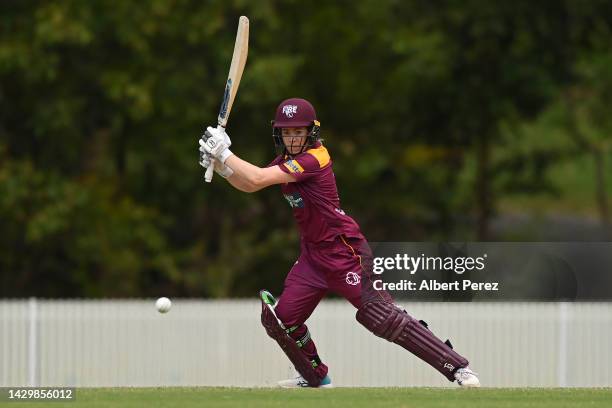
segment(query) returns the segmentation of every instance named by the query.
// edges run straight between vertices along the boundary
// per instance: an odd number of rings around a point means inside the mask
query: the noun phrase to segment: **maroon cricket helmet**
[[[275,118],[273,122],[273,128],[299,127],[309,127],[315,124],[317,119],[315,110],[311,103],[304,99],[300,98],[289,98],[280,103],[276,110]]]
[[[289,154],[283,141],[282,136],[282,128],[297,127],[307,127],[309,131],[304,143],[300,149],[300,153],[313,146],[320,140],[320,124],[316,116],[316,112],[311,103],[304,99],[300,98],[289,98],[280,103],[276,110],[275,118],[272,122],[273,138],[276,150],[278,154]]]

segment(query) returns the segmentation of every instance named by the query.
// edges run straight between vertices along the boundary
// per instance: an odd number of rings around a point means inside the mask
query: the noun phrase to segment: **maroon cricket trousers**
[[[310,316],[322,298],[329,292],[335,293],[345,298],[357,308],[372,298],[379,297],[388,302],[393,302],[392,298],[387,292],[374,290],[371,277],[372,265],[372,253],[365,238],[350,238],[339,236],[332,242],[311,243],[301,240],[301,254],[285,279],[284,288],[275,311],[278,317],[286,327],[292,329],[290,336],[296,341],[305,338],[308,328],[304,323]],[[319,360],[317,349],[312,339],[302,346],[302,350],[310,361]],[[320,363],[315,369],[320,378],[327,376],[328,368],[324,363]]]

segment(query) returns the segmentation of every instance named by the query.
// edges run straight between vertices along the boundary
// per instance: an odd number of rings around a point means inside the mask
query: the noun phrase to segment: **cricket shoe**
[[[300,375],[292,379],[284,380],[278,382],[278,385],[282,388],[311,388],[306,380]],[[333,388],[330,376],[326,375],[321,381],[321,382],[317,388]]]
[[[475,388],[480,387],[480,382],[477,376],[478,374],[474,372],[468,367],[463,367],[465,368],[460,368],[455,371],[454,376],[460,386],[466,388],[471,388],[471,387]]]

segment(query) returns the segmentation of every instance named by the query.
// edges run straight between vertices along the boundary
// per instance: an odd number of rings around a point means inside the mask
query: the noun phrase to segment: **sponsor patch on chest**
[[[295,193],[288,194],[284,194],[284,196],[287,201],[292,208],[303,208],[304,206],[304,201],[302,197],[301,197],[299,193],[295,192]]]

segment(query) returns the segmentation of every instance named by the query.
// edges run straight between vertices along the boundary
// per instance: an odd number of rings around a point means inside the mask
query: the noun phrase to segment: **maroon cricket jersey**
[[[341,209],[331,158],[327,150],[321,143],[317,142],[314,147],[293,157],[279,155],[268,167],[276,165],[284,172],[290,174],[295,178],[296,182],[281,184],[282,193],[292,208],[294,216],[298,224],[302,239],[309,242],[333,241],[337,236],[342,235],[349,237],[362,237],[358,224]]]

